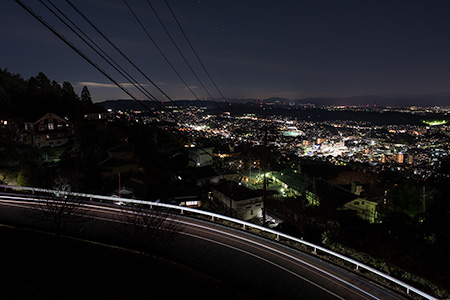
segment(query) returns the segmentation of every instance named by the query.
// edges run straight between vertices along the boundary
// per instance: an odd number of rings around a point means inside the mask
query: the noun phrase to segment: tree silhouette
[[[86,215],[88,212],[83,209],[82,200],[74,196],[72,189],[76,184],[77,178],[76,174],[70,174],[61,172],[57,172],[53,182],[54,186],[53,190],[58,191],[53,195],[47,194],[40,197],[39,201],[33,206],[33,210],[28,215],[28,216],[38,221],[48,224],[52,229],[56,235],[60,235],[70,228],[73,230],[77,223],[81,224],[81,221],[86,219],[81,219],[80,215]]]
[[[90,93],[87,87],[88,86],[84,86],[81,93],[81,101],[83,105],[87,105],[92,104],[92,101]]]
[[[29,121],[35,121],[47,113],[51,112],[63,117],[68,117],[70,121],[80,120],[82,101],[75,92],[73,87],[68,81],[61,84],[54,80],[50,80],[42,71],[38,75],[31,77],[27,80],[22,79],[20,75],[11,73],[5,69],[0,69],[0,115],[4,115],[10,117],[22,117]],[[83,90],[83,99],[87,105],[92,104],[89,92],[86,87]]]
[[[0,115],[8,116],[17,115],[16,108],[20,107],[25,98],[27,86],[27,82],[18,74],[14,74],[10,73],[7,69],[0,69],[0,105],[1,109],[0,111]]]
[[[164,249],[168,246],[183,229],[176,215],[155,207],[151,208],[146,208],[134,206],[124,206],[122,213],[118,216],[122,224],[115,225],[116,230],[124,236],[140,252],[142,256],[154,260],[164,253]]]
[[[394,210],[408,214],[412,219],[418,213],[422,212],[422,203],[421,199],[422,195],[422,186],[413,181],[409,180],[404,181],[399,183],[398,188],[394,190]]]

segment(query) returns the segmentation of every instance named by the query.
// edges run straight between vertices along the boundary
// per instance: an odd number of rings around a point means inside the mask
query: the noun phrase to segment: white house
[[[233,213],[233,217],[244,220],[249,220],[253,218],[262,218],[263,198],[259,193],[235,182],[231,181],[225,181],[211,188],[213,197],[232,209]]]
[[[199,167],[208,166],[212,165],[213,159],[213,148],[211,147],[206,148],[202,148],[192,147],[194,148],[189,148],[189,158],[196,167]]]

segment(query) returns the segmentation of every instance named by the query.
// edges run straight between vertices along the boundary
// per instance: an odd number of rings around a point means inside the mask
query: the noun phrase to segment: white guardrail
[[[398,285],[406,289],[406,293],[409,294],[413,292],[427,299],[438,299],[430,295],[393,277],[369,266],[333,251],[295,237],[290,236],[276,231],[275,230],[226,216],[197,209],[155,202],[151,202],[142,200],[115,197],[89,194],[69,192],[38,188],[4,185],[0,185],[0,189],[22,191],[26,191],[42,193],[46,193],[56,195],[69,195],[73,197],[80,197],[89,199],[90,201],[94,201],[94,199],[101,200],[156,206],[176,210],[182,215],[185,211],[209,217],[213,221],[217,219],[225,220],[233,223],[242,225],[243,229],[247,227],[257,229],[275,235],[277,240],[281,237],[313,248],[316,253],[318,249],[323,252],[347,262],[355,265],[356,269],[364,269]]]

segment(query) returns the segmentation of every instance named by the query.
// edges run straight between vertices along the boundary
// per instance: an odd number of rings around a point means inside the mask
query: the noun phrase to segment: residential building
[[[351,189],[351,193],[358,195],[360,195],[361,194],[363,190],[362,188],[362,184],[358,181],[354,181],[353,183],[352,181]]]
[[[361,198],[360,196],[349,191],[337,185],[335,185],[323,180],[319,180],[312,185],[307,189],[306,197],[310,205],[322,205],[334,210],[350,210],[355,212],[357,216],[372,223],[376,221],[377,215],[376,209],[377,203]]]
[[[244,186],[232,181],[225,181],[211,188],[213,197],[222,203],[233,211],[233,217],[244,220],[249,220],[253,218],[262,218],[263,198],[261,194]]]
[[[83,108],[83,112],[84,119],[91,120],[91,121],[106,120],[108,116],[108,111],[103,107],[102,106],[93,104],[94,105],[90,105]]]
[[[201,186],[207,184],[217,184],[221,178],[221,175],[214,171],[214,169],[210,166],[204,166],[202,167],[187,167],[181,174],[181,178],[188,183],[193,184],[197,186]]]
[[[109,178],[118,177],[120,173],[131,173],[136,172],[140,170],[138,164],[139,158],[134,154],[135,146],[132,144],[125,143],[120,145],[113,147],[107,150],[108,158],[99,163],[102,178]]]
[[[306,192],[306,188],[311,185],[311,182],[305,178],[305,176],[297,172],[295,172],[291,169],[285,169],[279,172],[275,172],[270,175],[270,177],[273,181],[275,183],[281,186],[281,191],[283,195],[290,196],[294,197],[304,195]]]
[[[34,122],[25,122],[24,127],[25,131],[21,138],[22,142],[26,144],[30,144],[39,147],[51,147],[60,146],[66,144],[69,140],[72,135],[72,131],[71,124],[66,120],[52,113],[48,113],[42,117]]]
[[[188,207],[197,208],[201,207],[202,203],[201,198],[201,188],[197,187],[186,187],[180,186],[182,187],[176,187],[168,191],[168,202],[171,204]]]
[[[189,158],[195,166],[199,167],[208,166],[212,165],[213,159],[213,148],[211,147],[204,148],[192,147],[193,148],[189,148]]]
[[[359,198],[346,203],[343,207],[343,209],[348,209],[354,211],[356,211],[358,217],[370,222],[370,223],[374,223],[376,221],[377,217],[377,213],[376,208],[378,204],[375,202],[370,201],[363,199]]]

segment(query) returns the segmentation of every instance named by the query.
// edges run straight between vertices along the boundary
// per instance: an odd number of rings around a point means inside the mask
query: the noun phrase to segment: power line
[[[141,85],[128,73],[121,67],[100,47],[75,24],[59,9],[49,0],[48,1],[52,6],[78,30],[93,44],[99,49],[99,51],[90,44],[78,33],[58,15],[49,7],[41,0],[38,1],[44,6],[65,25],[82,40],[120,74],[129,81],[141,92],[148,97],[162,109],[164,109],[159,103],[156,98]],[[109,58],[112,62],[108,61],[105,56]],[[103,54],[99,53],[100,50]]]
[[[135,96],[119,83],[110,75],[107,73],[97,64],[67,39],[54,28],[40,16],[33,11],[30,7],[25,4],[20,0],[15,0],[16,2],[48,29],[85,60],[99,71],[112,82],[133,99],[141,105],[150,112],[154,114],[145,104],[138,100]],[[73,29],[56,15],[61,21],[73,31]],[[178,123],[173,113],[169,111],[176,123]],[[49,7],[44,4],[45,7],[49,9]],[[206,151],[200,148],[201,151]],[[82,37],[77,34],[80,38]],[[54,13],[51,9],[50,11]]]
[[[224,79],[235,94],[236,98],[240,98],[240,97],[225,75],[223,71],[221,69],[212,55],[196,29],[188,15],[187,15],[183,9],[182,4],[181,6],[180,1],[177,1],[179,7],[185,17],[199,40],[209,56],[221,74]]]
[[[145,107],[146,106],[142,103],[131,93],[124,87],[114,79],[99,66],[94,62],[80,50],[57,31],[40,16],[35,13],[30,7],[25,4],[20,0],[15,0],[16,2],[42,24],[67,45],[73,50],[90,64],[94,67],[106,77],[123,91],[133,99]]]
[[[158,13],[150,2],[151,1],[147,0],[147,2],[156,16],[166,33],[182,58],[201,85],[208,95],[217,106],[219,106],[212,95],[210,93],[191,66],[182,52],[178,46],[170,33],[164,23],[161,19]]]
[[[203,105],[198,97],[191,88],[185,81],[181,76],[179,72],[178,72],[170,61],[161,49],[148,31],[140,20],[126,0],[124,0],[124,1],[126,5],[137,21],[148,37],[152,42],[157,49],[179,78],[196,99]]]
[[[126,56],[120,49],[95,26],[78,8],[72,3],[68,0],[65,1],[87,22],[117,51],[137,70],[159,91],[171,102],[176,106],[179,107],[172,99],[172,98],[165,93],[161,88],[157,86],[157,84],[152,81],[139,67]]]
[[[211,81],[221,96],[224,102],[225,100],[226,102],[225,98],[213,79],[203,63],[186,34],[178,19],[174,13],[167,0],[165,0],[165,2],[168,8],[176,22],[182,33],[195,55],[198,60]]]

